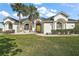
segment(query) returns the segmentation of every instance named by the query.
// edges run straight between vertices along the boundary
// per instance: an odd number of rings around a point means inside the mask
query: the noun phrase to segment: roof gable
[[[2,20],[6,21],[4,20],[9,19],[13,21],[19,22],[19,21],[11,17],[6,17],[6,18]]]
[[[60,13],[57,13],[54,17],[58,15],[62,15],[66,17],[68,17],[68,15],[67,14],[63,12],[58,12]]]

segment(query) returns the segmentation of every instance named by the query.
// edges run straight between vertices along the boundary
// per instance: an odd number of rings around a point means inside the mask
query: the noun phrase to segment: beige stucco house
[[[47,33],[51,33],[51,30],[62,29],[74,29],[75,27],[75,23],[78,21],[71,19],[69,19],[68,15],[62,12],[61,12],[59,13],[58,13],[54,16],[51,17],[47,19],[40,19],[34,20],[32,28],[32,32],[37,32],[46,34]],[[19,21],[13,18],[9,17],[8,17],[4,19],[4,26],[3,31],[11,30],[15,30],[14,34],[15,33],[20,33],[18,32],[19,28],[18,29],[19,25]],[[29,19],[25,18],[27,19],[22,19],[21,28],[20,26],[21,31],[19,32],[26,33],[30,33],[29,30]]]

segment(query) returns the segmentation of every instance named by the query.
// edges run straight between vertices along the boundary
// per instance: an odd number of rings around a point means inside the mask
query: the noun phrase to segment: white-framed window
[[[29,24],[25,24],[24,26],[24,30],[29,30]]]
[[[8,24],[8,28],[11,29],[13,29],[13,27],[12,23],[9,22]]]
[[[57,23],[57,29],[62,29],[62,23],[58,22]]]

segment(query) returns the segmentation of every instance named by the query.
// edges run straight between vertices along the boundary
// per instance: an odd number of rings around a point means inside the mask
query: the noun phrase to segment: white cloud
[[[14,13],[13,16],[16,17],[17,17],[17,13]]]
[[[5,17],[9,16],[11,15],[7,12],[3,10],[4,11],[0,11],[0,15],[1,15]]]
[[[57,10],[51,9],[49,10],[52,12],[57,12]]]
[[[18,18],[17,13],[13,13],[12,16],[13,18],[18,19],[19,19],[19,16]]]
[[[57,10],[52,9],[48,9],[45,7],[41,7],[37,9],[41,17],[47,17],[45,18],[53,16],[56,14]]]
[[[18,18],[17,13],[14,13],[12,16],[17,19],[19,19],[19,16]],[[22,13],[21,15],[21,19],[26,18],[26,16],[22,16]]]
[[[53,13],[49,12],[45,15],[48,17],[50,17],[56,15],[56,13]]]
[[[43,7],[41,7],[36,10],[40,11],[38,12],[43,14],[47,12],[47,8]]]

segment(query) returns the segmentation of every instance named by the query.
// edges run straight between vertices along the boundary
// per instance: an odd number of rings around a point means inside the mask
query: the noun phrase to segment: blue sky
[[[59,12],[63,11],[64,12],[70,16],[68,17],[74,19],[78,20],[79,18],[79,4],[77,3],[34,3],[34,4],[37,8],[38,12],[40,13],[40,17],[45,17],[46,18],[52,16],[53,16]],[[18,19],[18,17],[16,15],[18,14],[15,12],[13,12],[11,8],[9,3],[0,3],[0,22],[2,22],[4,18],[8,16]],[[3,26],[1,25],[0,25],[1,28]]]

